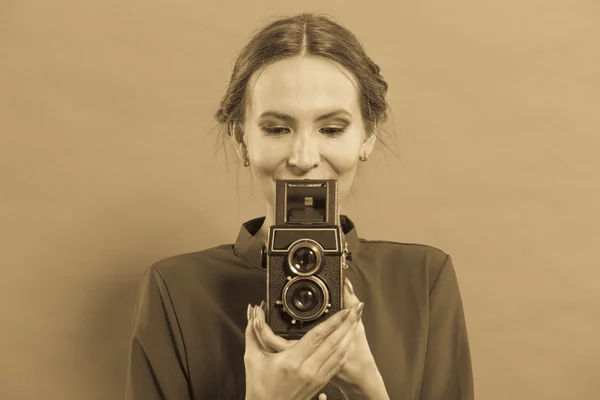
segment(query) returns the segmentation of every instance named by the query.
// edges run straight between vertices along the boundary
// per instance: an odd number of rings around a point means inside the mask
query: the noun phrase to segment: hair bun
[[[372,72],[376,75],[380,75],[380,71],[381,71],[379,66],[370,59],[369,60],[369,66]]]
[[[215,116],[215,117],[219,123],[223,124],[227,122],[228,118],[223,108],[220,108],[217,112]]]

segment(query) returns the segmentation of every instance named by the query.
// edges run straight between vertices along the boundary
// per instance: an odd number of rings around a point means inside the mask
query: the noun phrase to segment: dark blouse
[[[126,400],[245,399],[245,377],[244,360],[246,313],[248,302],[255,306],[265,299],[266,274],[261,265],[260,251],[262,244],[254,235],[265,221],[263,217],[248,221],[242,225],[235,243],[166,258],[149,267],[141,283],[135,307],[134,329],[130,349],[126,393]],[[442,251],[430,246],[359,238],[353,222],[343,215],[341,223],[352,259],[344,273],[352,282],[356,295],[365,304],[362,318],[370,348],[391,400],[472,400],[474,395],[471,359],[462,302],[456,275],[450,256]],[[336,387],[329,383],[323,390],[329,400],[345,399]]]

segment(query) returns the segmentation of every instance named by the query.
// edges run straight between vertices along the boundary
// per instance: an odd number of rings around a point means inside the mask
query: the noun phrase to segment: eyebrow
[[[295,121],[295,118],[293,116],[283,113],[275,111],[265,111],[259,115],[259,119],[270,117],[274,117],[286,121]],[[342,114],[348,116],[350,119],[352,116],[347,110],[343,109],[337,109],[322,115],[318,116],[314,121],[317,122],[336,116]]]

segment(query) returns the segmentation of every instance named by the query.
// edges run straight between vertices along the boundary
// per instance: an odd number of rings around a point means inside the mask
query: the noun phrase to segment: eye
[[[290,132],[289,128],[283,127],[265,127],[261,129],[269,135],[280,136]],[[320,132],[328,136],[338,136],[344,132],[344,128],[330,127],[320,128]]]
[[[263,131],[270,135],[273,135],[278,136],[283,134],[287,132],[281,132],[287,130],[289,131],[289,129],[284,127],[279,127],[265,128],[267,127],[263,128]]]
[[[324,127],[326,128],[322,128],[320,131],[328,136],[336,136],[341,134],[345,131],[344,130],[343,128],[329,127]]]

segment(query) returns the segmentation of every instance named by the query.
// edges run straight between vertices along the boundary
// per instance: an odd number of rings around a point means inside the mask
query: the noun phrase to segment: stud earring
[[[246,156],[243,162],[244,167],[248,167],[250,164],[249,158],[247,157]]]
[[[365,154],[361,155],[359,158],[360,161],[365,162],[368,160],[368,156],[365,152]]]

